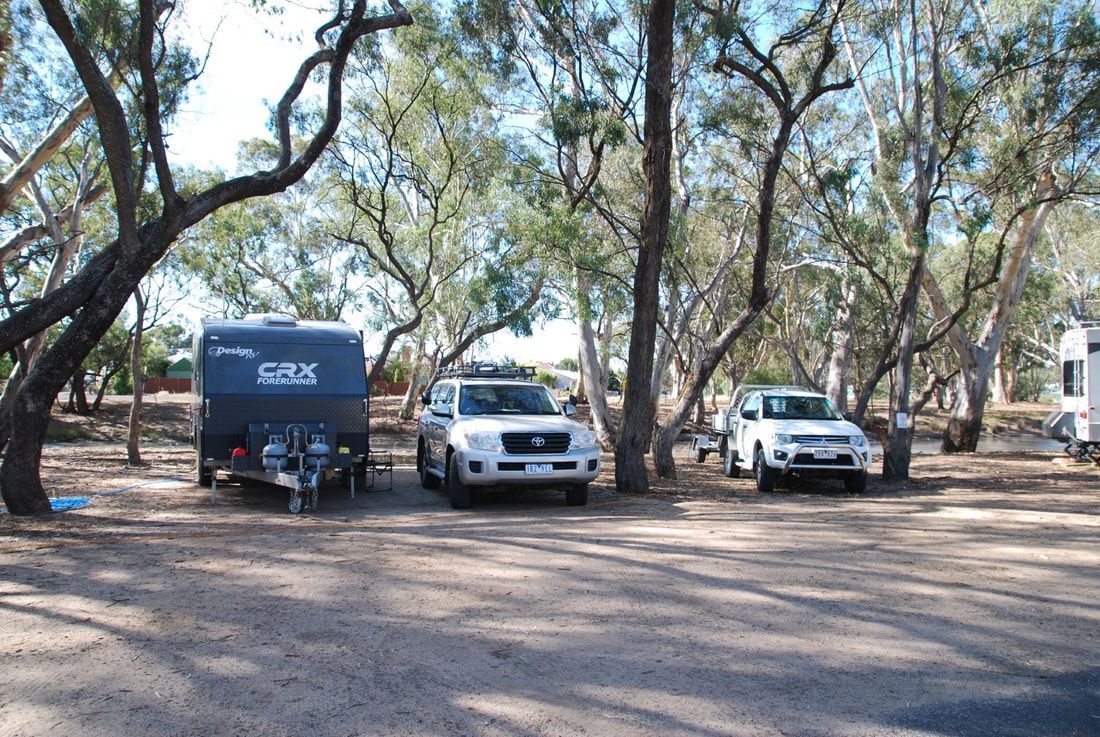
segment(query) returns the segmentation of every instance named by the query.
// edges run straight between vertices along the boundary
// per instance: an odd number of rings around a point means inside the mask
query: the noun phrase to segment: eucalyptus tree
[[[697,3],[697,7],[711,20],[707,30],[713,42],[714,70],[726,78],[728,94],[744,100],[758,100],[752,112],[768,123],[771,141],[763,149],[754,227],[755,243],[748,300],[732,322],[720,333],[707,350],[664,425],[657,430],[654,445],[654,460],[660,477],[675,477],[672,445],[732,343],[760,316],[773,295],[769,285],[769,258],[772,252],[776,193],[781,171],[798,122],[809,107],[822,96],[852,86],[848,78],[829,81],[837,54],[834,32],[846,4],[821,1],[808,14],[798,9],[768,13],[742,2]]]
[[[187,51],[171,40],[172,7],[160,8],[151,0],[138,0],[134,6],[67,6],[58,0],[41,0],[43,15],[92,102],[100,146],[103,150],[114,200],[114,233],[68,282],[47,296],[26,301],[12,316],[0,321],[0,353],[67,317],[71,318],[54,344],[44,352],[21,386],[14,406],[11,436],[0,471],[0,489],[10,511],[19,514],[49,511],[50,505],[39,476],[39,464],[52,401],[86,355],[112,325],[141,280],[182,232],[222,207],[238,201],[282,191],[302,178],[331,140],[340,122],[343,76],[347,61],[360,39],[379,31],[411,24],[412,17],[398,0],[389,0],[391,13],[371,17],[363,0],[340,5],[315,36],[319,49],[304,60],[275,110],[274,123],[279,153],[263,170],[214,183],[205,189],[180,189],[165,141],[174,102],[172,81],[194,75],[195,66]],[[291,137],[293,106],[311,75],[324,76],[327,71],[325,103],[299,145]],[[126,62],[127,83],[115,91],[105,71],[121,56]]]
[[[1012,85],[1026,77],[1049,73],[1054,51],[1038,53],[1024,42],[1032,31],[1016,31],[1019,8],[1004,6],[1000,21],[981,3],[932,2],[925,4],[888,3],[842,27],[849,64],[860,73],[858,89],[871,134],[876,187],[893,218],[905,247],[908,269],[891,339],[884,343],[874,379],[894,369],[888,439],[883,459],[886,479],[907,478],[912,440],[911,394],[914,357],[946,334],[965,365],[960,379],[968,386],[949,434],[965,444],[976,443],[988,373],[995,351],[987,351],[1003,334],[1005,307],[1017,298],[1026,276],[1026,233],[1042,222],[1055,189],[1052,171],[1028,162],[1028,146],[1040,152],[1050,140],[1043,122],[1013,138]],[[938,284],[927,267],[932,247],[948,239],[951,227],[975,244],[998,208],[1008,216],[1001,223],[1011,223],[990,261],[970,260],[960,274],[962,302],[949,307],[937,294]],[[968,310],[971,296],[992,285],[1000,291],[997,326],[975,343],[965,339],[957,320]],[[923,287],[935,310],[935,328],[922,342],[918,337],[919,295]],[[983,152],[980,134],[988,128],[995,143]],[[1020,237],[1010,249],[1009,230]],[[977,395],[969,388],[983,385]]]
[[[633,0],[571,0],[561,3],[532,0],[462,0],[457,9],[474,53],[498,72],[500,103],[529,138],[538,142],[533,156],[517,156],[532,180],[558,195],[541,199],[548,220],[559,237],[571,230],[577,237],[554,239],[578,330],[581,374],[591,408],[592,425],[604,450],[614,447],[618,430],[607,405],[607,380],[598,345],[600,338],[593,320],[610,305],[599,303],[602,293],[615,291],[621,274],[632,267],[628,256],[638,248],[638,229],[616,211],[598,207],[607,159],[623,145],[642,146],[641,99],[644,92],[646,18],[643,6]],[[586,234],[603,229],[592,220],[606,219],[608,238],[588,238]]]
[[[959,361],[958,389],[942,442],[944,452],[975,451],[980,437],[984,408],[996,360],[1029,276],[1032,256],[1053,206],[1078,192],[1091,190],[1100,156],[1100,110],[1094,81],[1100,61],[1100,28],[1091,2],[983,8],[976,18],[986,52],[996,70],[987,87],[997,106],[986,128],[976,135],[972,144],[983,166],[970,168],[956,179],[969,178],[980,206],[978,223],[963,228],[967,243],[976,244],[982,239],[971,234],[977,224],[996,233],[996,248],[989,272],[997,276],[990,305],[981,321],[954,318],[967,304],[965,298],[952,305],[944,296],[940,280],[926,267],[922,283],[938,321],[952,323],[946,337]],[[964,270],[964,285],[971,270]]]
[[[482,94],[482,72],[466,58],[451,32],[448,19],[424,9],[417,29],[394,40],[394,44],[359,57],[349,103],[348,127],[332,147],[332,185],[345,215],[335,237],[359,250],[371,274],[363,288],[374,323],[384,334],[370,379],[380,375],[393,347],[401,337],[428,329],[427,321],[441,328],[452,317],[459,326],[447,334],[454,344],[436,344],[438,362],[451,362],[477,339],[500,329],[523,324],[543,290],[542,263],[527,241],[515,237],[510,222],[512,208],[523,199],[517,195],[494,110]],[[422,333],[417,345],[432,346],[435,337]],[[469,301],[459,313],[446,309],[465,298]],[[424,356],[416,356],[415,367],[422,365]]]
[[[359,295],[364,256],[330,234],[337,215],[329,197],[330,178],[316,168],[291,189],[262,199],[248,200],[223,208],[196,226],[180,241],[178,265],[204,292],[206,310],[237,318],[247,313],[286,312],[301,319],[340,320],[363,305]],[[241,163],[260,165],[269,149],[263,142],[251,141]]]

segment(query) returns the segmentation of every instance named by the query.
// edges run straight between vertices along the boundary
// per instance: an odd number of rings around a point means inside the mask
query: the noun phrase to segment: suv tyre
[[[422,447],[417,454],[417,468],[419,475],[421,486],[426,489],[438,489],[441,485],[441,479],[429,471],[425,452]]]
[[[459,474],[457,455],[453,454],[448,459],[447,475],[446,479],[448,496],[452,509],[468,509],[472,507],[473,499],[473,492],[471,487],[462,483]]]
[[[567,489],[566,494],[566,503],[570,506],[586,506],[588,499],[589,484],[574,484]]]

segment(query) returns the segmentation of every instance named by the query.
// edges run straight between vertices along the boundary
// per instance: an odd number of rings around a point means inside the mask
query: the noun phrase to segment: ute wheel
[[[575,484],[569,487],[566,492],[566,503],[570,506],[585,506],[588,501],[589,486],[586,482],[582,484]]]
[[[696,447],[695,452],[695,463],[704,463],[706,459],[707,455],[707,451],[700,447]]]
[[[423,448],[421,448],[417,455],[417,467],[419,474],[420,482],[423,488],[428,489],[438,489],[441,485],[441,479],[433,474],[429,472],[427,460]]]
[[[755,471],[757,491],[761,493],[769,493],[774,491],[777,474],[776,470],[769,466],[766,461],[763,449],[759,448],[756,454]]]
[[[867,478],[867,473],[864,471],[854,471],[847,474],[844,479],[845,488],[848,493],[855,494],[861,494],[866,490]]]
[[[453,454],[448,459],[447,477],[446,481],[449,500],[452,508],[457,509],[469,509],[473,502],[473,493],[471,487],[462,483],[459,474],[457,455]]]
[[[723,458],[723,471],[724,475],[730,478],[738,478],[740,474],[740,468],[737,464],[736,452],[732,449],[727,447],[726,452]]]

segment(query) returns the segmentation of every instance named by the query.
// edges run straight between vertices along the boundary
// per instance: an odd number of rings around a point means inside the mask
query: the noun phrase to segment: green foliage
[[[535,376],[535,381],[553,390],[557,381],[557,376],[553,373],[544,369],[537,369]]]
[[[556,362],[556,366],[562,370],[571,371],[579,371],[579,365],[577,359],[573,357],[565,357]]]

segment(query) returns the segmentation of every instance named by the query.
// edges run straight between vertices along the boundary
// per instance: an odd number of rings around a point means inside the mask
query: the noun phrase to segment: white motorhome
[[[1063,335],[1060,346],[1060,359],[1062,370],[1062,409],[1067,434],[1072,444],[1074,440],[1081,451],[1090,449],[1094,452],[1100,450],[1100,325],[1069,330]]]

